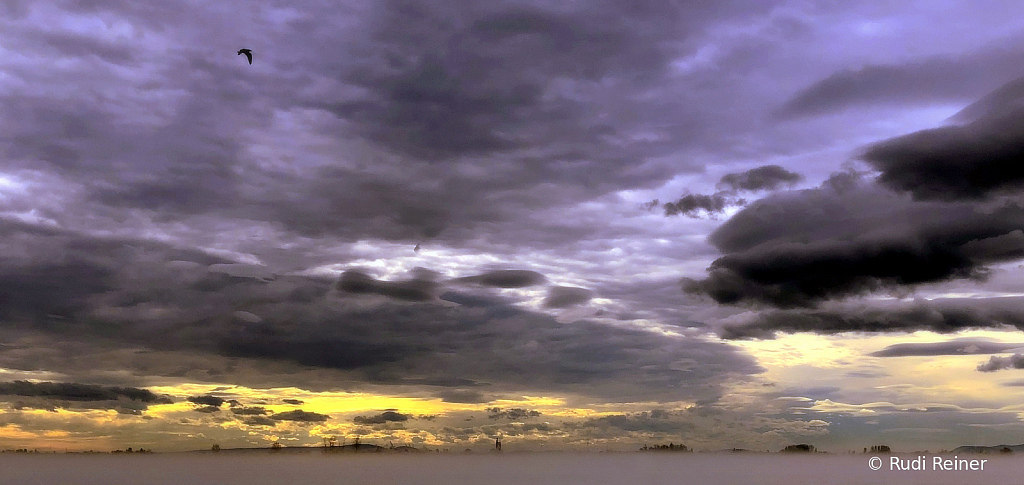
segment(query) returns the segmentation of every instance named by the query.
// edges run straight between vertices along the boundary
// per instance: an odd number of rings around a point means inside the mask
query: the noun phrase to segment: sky
[[[707,1],[273,1],[233,2],[90,0],[0,1],[0,426],[0,448],[107,450],[131,446],[166,451],[235,447],[310,446],[329,438],[453,450],[490,448],[499,436],[506,450],[633,450],[645,444],[684,443],[697,450],[775,450],[797,442],[837,453],[882,444],[904,451],[1024,442],[1024,168],[1024,4],[1019,2]],[[251,48],[252,65],[236,51]]]

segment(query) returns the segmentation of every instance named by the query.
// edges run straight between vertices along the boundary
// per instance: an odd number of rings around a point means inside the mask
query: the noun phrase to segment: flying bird
[[[247,58],[250,65],[252,64],[252,53],[251,49],[245,48],[238,50],[238,55],[240,55],[245,54]]]

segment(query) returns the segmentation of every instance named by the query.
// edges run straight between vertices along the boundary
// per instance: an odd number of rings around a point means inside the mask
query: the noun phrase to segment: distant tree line
[[[667,445],[657,445],[650,447],[645,444],[639,451],[666,451],[685,452],[689,452],[693,450],[682,444],[677,445],[671,442]]]

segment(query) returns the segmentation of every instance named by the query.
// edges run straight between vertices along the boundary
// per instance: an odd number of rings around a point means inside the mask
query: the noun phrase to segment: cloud
[[[160,223],[178,222],[192,229],[219,220],[262,222],[295,236],[333,237],[335,241],[440,239],[451,241],[514,226],[535,211],[669,179],[680,170],[698,170],[697,164],[666,163],[663,157],[691,148],[707,135],[707,113],[674,92],[690,93],[673,71],[672,61],[696,48],[692,43],[710,23],[765,14],[776,2],[733,0],[712,4],[663,5],[646,0],[636,9],[601,0],[589,0],[576,4],[498,2],[485,5],[462,1],[443,5],[421,0],[391,0],[363,9],[330,9],[316,3],[298,2],[293,19],[253,17],[259,29],[276,31],[274,42],[258,47],[265,71],[239,70],[237,60],[218,54],[230,35],[224,28],[227,11],[203,10],[201,22],[184,19],[176,2],[158,11],[138,11],[118,2],[83,8],[67,3],[47,12],[55,18],[75,18],[77,11],[158,30],[177,42],[153,44],[79,33],[55,33],[30,21],[6,32],[4,42],[33,57],[32,67],[20,66],[9,74],[19,82],[41,86],[38,91],[0,96],[0,106],[19,126],[3,135],[5,171],[40,170],[59,181],[59,197],[75,201],[47,214],[70,222],[90,213],[113,217],[107,224],[144,210]],[[82,90],[117,88],[119,102],[55,96],[71,78]],[[292,139],[297,132],[315,133],[326,151],[311,155],[304,144],[271,142]],[[251,156],[250,147],[274,145],[275,155]],[[285,167],[263,162],[263,157],[303,160]],[[341,37],[324,25],[347,25]],[[515,231],[524,240],[539,236],[533,231]],[[67,69],[54,69],[58,61],[72,63]],[[671,95],[650,96],[668,86]],[[158,54],[165,63],[149,65]],[[293,124],[278,117],[298,116]]]
[[[446,160],[462,156],[513,152],[529,145],[548,156],[590,159],[600,167],[623,155],[623,149],[603,140],[620,130],[611,125],[591,125],[585,117],[586,110],[576,96],[564,96],[549,83],[561,79],[594,102],[587,85],[601,79],[620,79],[625,89],[637,89],[668,75],[672,52],[665,42],[687,37],[687,25],[711,18],[742,14],[744,9],[761,10],[749,2],[727,2],[729,6],[713,6],[688,2],[685,10],[645,1],[641,7],[628,9],[605,2],[589,1],[559,8],[537,3],[529,5],[500,2],[486,6],[462,4],[436,5],[425,2],[383,2],[368,26],[373,44],[360,46],[368,52],[350,72],[349,80],[369,92],[365,98],[325,106],[338,116],[355,123],[366,136],[394,150],[419,158]],[[415,29],[427,19],[435,28],[429,30]]]
[[[253,406],[249,407],[232,407],[231,412],[238,415],[252,416],[253,415],[263,415],[267,414],[266,408],[261,406]]]
[[[1024,328],[1024,301],[1018,298],[980,298],[973,301],[953,298],[927,301],[884,303],[834,303],[819,309],[770,310],[744,315],[740,318],[727,319],[715,326],[720,336],[727,339],[760,338],[772,338],[776,332],[811,332],[825,334],[849,332],[909,332],[925,330],[941,333],[950,333],[969,328],[996,328],[1006,326]],[[972,339],[957,339],[946,342],[919,344],[897,344],[871,354],[877,357],[893,357],[915,355],[954,355],[960,353],[990,353],[999,348],[1015,348],[1016,344],[1004,344]]]
[[[781,307],[809,307],[822,301],[921,284],[959,279],[983,279],[988,264],[1010,261],[1024,256],[1024,245],[1017,245],[1019,228],[1024,224],[1024,209],[1010,201],[985,209],[966,202],[915,201],[882,188],[856,174],[836,173],[819,188],[771,195],[743,209],[711,234],[708,240],[725,254],[712,263],[705,280],[683,279],[685,291],[708,294],[719,303],[759,302]]]
[[[981,200],[993,195],[1015,193],[1024,186],[1024,171],[1018,162],[1020,153],[1024,148],[1024,124],[1021,120],[1024,108],[1012,112],[985,116],[964,126],[949,126],[920,131],[876,144],[866,150],[862,158],[880,171],[879,183],[894,190],[910,192],[919,200]]]
[[[745,204],[744,199],[736,199],[729,196],[724,191],[710,195],[696,194],[686,194],[675,202],[668,202],[663,205],[665,215],[669,216],[684,215],[691,218],[699,218],[702,211],[709,216],[722,213],[728,206]]]
[[[836,113],[847,109],[865,106],[885,106],[928,103],[939,101],[955,101],[971,99],[988,89],[1019,75],[1020,54],[1012,50],[984,48],[960,57],[938,56],[897,64],[870,64],[858,69],[846,69],[835,72],[798,92],[774,113],[776,117],[783,119]]]
[[[488,418],[493,420],[500,419],[506,419],[515,421],[542,416],[539,411],[520,408],[515,408],[503,409],[498,407],[487,408],[488,414]]]
[[[389,410],[376,415],[368,416],[357,416],[352,420],[356,424],[367,425],[378,424],[382,424],[390,422],[403,422],[410,419],[411,415],[404,414]]]
[[[719,187],[726,187],[736,191],[746,191],[775,190],[781,186],[792,185],[805,179],[801,174],[791,172],[778,165],[765,165],[740,173],[729,173],[720,178]]]
[[[337,288],[342,291],[357,294],[375,294],[403,301],[415,302],[428,301],[434,299],[439,285],[433,281],[422,279],[418,279],[399,281],[385,281],[377,280],[361,272],[350,270],[343,273],[337,283]]]
[[[304,403],[304,401],[297,399],[283,399],[282,402],[289,404],[296,405],[300,405]]]
[[[560,286],[554,286],[549,289],[547,297],[543,300],[543,305],[548,308],[565,308],[585,303],[592,299],[593,291],[584,288]]]
[[[17,406],[32,407],[42,409],[69,408],[114,409],[124,413],[137,413],[154,404],[171,404],[170,397],[157,395],[146,389],[130,387],[103,386],[99,385],[62,382],[36,382],[17,380],[0,383],[0,400],[6,400],[2,396],[16,396],[23,399],[18,402]]]
[[[1024,348],[1024,343],[1013,343],[1001,342],[978,338],[959,338],[940,342],[914,343],[904,343],[891,345],[878,351],[867,354],[876,357],[930,356],[945,355],[959,355],[982,354],[1002,353],[1014,348]]]
[[[213,407],[218,408],[224,404],[225,400],[222,398],[210,395],[205,395],[203,396],[192,396],[187,398],[187,401],[195,404]]]
[[[331,418],[329,415],[322,414],[314,412],[309,412],[301,410],[293,410],[291,411],[277,413],[270,416],[270,419],[277,421],[289,421],[310,423],[319,422],[324,422]]]
[[[1024,354],[1014,354],[1007,357],[992,356],[988,361],[978,365],[977,370],[981,372],[992,372],[1005,369],[1024,369]]]
[[[804,179],[802,175],[789,171],[778,165],[766,165],[740,173],[732,173],[724,175],[716,186],[722,190],[710,195],[696,194],[687,194],[674,202],[665,203],[662,207],[666,216],[684,215],[691,218],[699,218],[702,212],[709,216],[723,213],[726,208],[733,206],[744,206],[748,203],[746,199],[736,197],[737,193],[745,191],[752,192],[763,190],[775,190],[784,185],[792,185]],[[648,210],[658,206],[658,199],[644,205]]]
[[[547,279],[541,274],[534,271],[526,270],[494,270],[478,275],[459,278],[455,282],[475,284],[486,287],[501,288],[521,288],[543,284]]]
[[[184,251],[162,243],[88,236],[70,231],[9,223],[0,225],[6,240],[1,252],[8,258],[0,273],[0,292],[22,292],[0,308],[10,323],[3,332],[22,332],[63,350],[56,354],[39,351],[0,352],[5,368],[45,368],[60,372],[80,373],[88,369],[139,369],[140,375],[174,377],[216,382],[237,378],[260,386],[287,387],[299,375],[311,385],[398,385],[427,387],[430,394],[446,388],[465,389],[487,384],[489,394],[530,391],[577,393],[599,400],[664,396],[716,399],[726,381],[763,371],[750,357],[725,344],[704,338],[670,339],[642,330],[584,320],[562,325],[552,316],[497,300],[481,306],[387,299],[338,298],[329,292],[333,282],[321,277],[282,275],[270,281],[211,272],[206,267],[226,261],[198,251]],[[541,281],[537,273],[498,272],[484,283],[516,285]],[[79,258],[74,270],[55,278],[45,268]],[[701,361],[701,366],[683,371],[672,366],[682,355]],[[261,316],[260,322],[237,319],[237,310]],[[146,349],[155,352],[137,356],[129,349]]]
[[[272,427],[276,426],[279,422],[264,416],[247,416],[241,421],[245,424],[251,426],[261,426]]]

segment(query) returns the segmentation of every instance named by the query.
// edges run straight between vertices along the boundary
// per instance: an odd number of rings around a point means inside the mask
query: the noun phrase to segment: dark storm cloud
[[[228,261],[196,250],[184,250],[142,239],[91,237],[68,231],[29,225],[0,218],[0,233],[7,247],[3,254],[4,264],[0,269],[0,316],[13,320],[24,318],[41,319],[60,317],[60,322],[73,323],[69,316],[86,311],[90,300],[107,293],[117,293],[124,288],[124,280],[118,269],[127,260],[134,260],[142,266],[150,264],[164,265],[171,261],[186,261],[201,264],[223,263]]]
[[[722,177],[718,185],[723,188],[730,188],[735,191],[749,191],[774,190],[782,186],[792,185],[805,179],[802,175],[789,171],[779,165],[765,165],[740,173],[727,174]]]
[[[725,380],[762,371],[753,361],[730,346],[698,338],[667,338],[661,334],[585,321],[562,325],[550,316],[504,304],[479,307],[426,302],[390,301],[367,302],[320,293],[314,299],[293,297],[297,290],[330,288],[332,282],[317,278],[284,275],[271,280],[233,276],[208,270],[209,266],[229,261],[156,243],[88,237],[65,231],[0,224],[6,232],[4,250],[9,262],[0,269],[0,283],[17,271],[19,286],[0,285],[0,293],[37,288],[9,301],[3,312],[24,311],[25,302],[35,302],[30,318],[10,319],[5,331],[35,332],[53,339],[82,342],[67,358],[36,352],[0,352],[6,367],[34,369],[41,361],[54,371],[81,372],[78,362],[93,342],[159,351],[241,358],[240,364],[149,362],[145,372],[221,382],[243,363],[270,362],[343,372],[346,382],[468,388],[490,383],[489,393],[531,389],[576,392],[601,398],[665,396],[716,399]],[[78,255],[85,270],[58,278],[37,269]],[[127,369],[143,363],[129,353],[115,356]],[[94,285],[88,280],[100,267],[103,284],[83,295],[77,293]],[[701,362],[699,367],[679,370],[672,364],[682,358]],[[238,310],[260,316],[260,320],[235,318]],[[59,307],[68,311],[64,318],[47,317]],[[64,284],[76,291],[52,291]]]
[[[283,399],[282,402],[289,404],[296,405],[300,405],[304,403],[304,401],[297,399]]]
[[[287,421],[311,423],[318,422],[324,422],[331,418],[329,415],[322,414],[314,412],[309,412],[301,410],[294,410],[273,414],[270,419],[278,421]]]
[[[410,419],[411,415],[404,414],[394,411],[385,411],[379,414],[368,416],[357,416],[352,419],[355,424],[369,425],[376,424],[384,424],[390,422],[404,422]]]
[[[456,282],[475,284],[486,287],[501,288],[521,288],[539,285],[545,283],[547,280],[543,275],[534,271],[526,270],[496,270],[477,275],[455,279]]]
[[[1024,348],[1024,343],[1009,343],[977,338],[959,338],[941,342],[915,343],[904,343],[891,345],[881,350],[867,354],[876,357],[930,356],[943,355],[960,355],[1000,353],[1017,348]]]
[[[244,415],[248,416],[257,415],[263,415],[267,414],[266,408],[261,406],[253,406],[251,407],[232,407],[231,412],[238,415]]]
[[[35,397],[66,401],[115,401],[119,399],[126,399],[151,404],[167,404],[171,403],[170,399],[164,396],[159,396],[146,389],[127,387],[119,387],[72,383],[52,382],[13,381],[0,383],[0,396],[12,396]]]
[[[560,286],[554,286],[549,289],[547,297],[544,299],[543,304],[546,308],[565,308],[588,302],[592,298],[593,292],[584,288]]]
[[[418,279],[399,281],[385,281],[377,280],[366,274],[352,270],[343,273],[337,284],[337,288],[345,292],[359,294],[374,294],[384,296],[398,300],[414,302],[419,301],[428,301],[435,298],[439,285],[433,281],[422,279]]]
[[[625,153],[601,139],[616,135],[616,126],[587,121],[588,107],[572,97],[553,95],[551,81],[559,79],[580,83],[616,78],[627,85],[643,85],[666,75],[672,52],[667,46],[700,27],[692,24],[741,12],[744,7],[758,9],[751,2],[665,4],[646,0],[629,7],[606,1],[586,1],[571,5],[495,3],[486,5],[461,2],[445,5],[411,1],[381,1],[369,35],[376,43],[366,46],[365,60],[351,74],[352,81],[373,93],[366,101],[341,103],[330,108],[338,115],[358,123],[367,136],[385,145],[418,158],[437,159],[502,152],[528,146],[554,149],[550,156],[572,160],[591,158],[590,165],[613,167],[611,163]],[[613,156],[601,156],[598,147],[611,151]]]
[[[918,284],[966,278],[984,278],[989,264],[1013,260],[1024,256],[1024,238],[1018,234],[1024,225],[1024,209],[1011,201],[987,209],[965,202],[918,202],[879,187],[853,173],[838,173],[818,188],[769,196],[745,208],[711,234],[708,240],[725,254],[710,265],[707,280],[684,279],[683,286],[686,291],[707,294],[720,303],[759,302],[781,307],[813,306],[821,301]]]
[[[988,361],[978,365],[977,370],[981,372],[992,372],[1005,369],[1024,369],[1024,354],[1014,354],[1007,357],[992,356]]]
[[[758,302],[780,307],[814,306],[824,300],[837,299],[882,290],[896,290],[918,284],[963,279],[985,279],[992,264],[1024,258],[1024,211],[1015,200],[991,198],[1019,187],[1024,178],[1015,157],[1024,149],[1024,126],[1016,121],[1020,113],[1021,81],[1015,81],[969,110],[976,119],[966,125],[927,130],[896,138],[870,146],[862,157],[881,172],[874,181],[852,171],[837,173],[819,188],[767,197],[744,209],[714,232],[708,240],[726,254],[710,266],[708,279],[682,281],[686,291],[708,294],[719,303]],[[819,326],[824,329],[906,325],[855,316],[844,322],[828,314],[802,314],[783,326],[790,329]],[[909,325],[950,329],[962,325],[962,317],[948,310],[941,318],[911,319]],[[764,321],[764,328],[775,328],[777,324]],[[987,198],[986,206],[974,201]]]
[[[222,398],[210,395],[205,395],[201,396],[192,396],[187,398],[187,401],[196,404],[205,406],[209,406],[218,408],[224,404],[225,400]]]
[[[728,193],[721,192],[710,195],[698,194],[686,194],[675,202],[665,203],[663,207],[666,216],[670,216],[683,215],[692,218],[699,218],[702,212],[710,216],[723,213],[728,206],[735,205],[743,205],[745,201],[731,197]]]
[[[262,416],[248,416],[241,421],[245,424],[252,426],[261,426],[272,427],[276,426],[279,422],[270,418]]]
[[[766,165],[740,173],[732,173],[724,175],[716,186],[720,189],[725,189],[710,195],[698,194],[687,194],[674,202],[665,203],[662,207],[666,216],[684,215],[691,218],[698,218],[703,214],[713,216],[723,213],[726,208],[733,206],[743,206],[747,204],[747,200],[736,196],[740,191],[754,192],[764,190],[775,190],[782,186],[794,184],[804,179],[802,175],[787,170],[777,165]],[[658,206],[659,200],[654,200],[643,207],[651,209]]]
[[[1024,168],[1020,162],[1024,149],[1024,124],[1021,120],[1024,108],[1019,108],[1013,111],[992,116],[987,116],[963,126],[950,126],[921,131],[886,141],[870,147],[862,157],[880,172],[879,183],[894,190],[911,192],[917,200],[958,200],[983,199],[994,194],[1017,193],[1024,185]]]
[[[515,408],[503,409],[498,407],[487,408],[488,414],[488,418],[494,420],[498,419],[519,420],[528,419],[538,417],[542,415],[539,411],[520,408]]]
[[[752,316],[741,323],[727,323],[717,328],[719,335],[727,339],[758,338],[772,338],[776,332],[810,332],[828,334],[847,332],[909,332],[925,330],[941,333],[950,333],[969,328],[989,328],[1006,326],[1024,329],[1024,300],[1017,298],[993,298],[961,299],[951,298],[928,301],[861,304],[833,304],[821,309],[769,310]],[[990,353],[1005,345],[1005,349],[1016,348],[1016,344],[1003,344],[972,339],[958,339],[947,342],[923,344],[898,344],[869,355],[880,357],[893,357],[907,355],[953,355],[957,353]]]
[[[871,64],[858,69],[848,69],[836,72],[797,93],[775,112],[782,119],[804,116],[826,114],[867,105],[885,105],[932,102],[946,100],[955,101],[971,99],[998,85],[1020,75],[1021,53],[1006,49],[981,49],[961,58],[941,56],[902,64]]]
[[[156,29],[175,42],[147,43],[78,38],[79,34],[56,34],[31,23],[5,33],[5,39],[35,46],[33,67],[14,67],[8,74],[25,85],[40,85],[40,92],[65,92],[68,81],[79,91],[102,93],[116,89],[118,102],[112,104],[106,95],[73,97],[21,92],[0,96],[0,109],[15,127],[0,136],[4,147],[3,168],[41,170],[61,181],[71,202],[46,216],[73,222],[98,212],[114,220],[141,212],[162,223],[214,218],[266,222],[294,234],[352,241],[367,238],[413,241],[425,239],[461,240],[517,226],[543,208],[571,204],[618,190],[653,185],[698,165],[664,161],[664,156],[691,148],[709,133],[706,111],[675,95],[652,95],[666,87],[681,91],[670,62],[696,48],[687,43],[716,22],[766,13],[775,3],[740,0],[670,4],[645,0],[629,7],[605,0],[589,0],[571,5],[555,2],[444,3],[402,0],[378,2],[366,9],[337,9],[299,1],[289,21],[211,12],[185,18],[174,1],[154,10],[113,3],[85,8],[74,2],[54,8],[104,14],[106,21]],[[253,31],[273,31],[274,42],[265,46],[264,68],[241,70],[237,59],[217,50],[235,42],[224,27],[250,21]],[[273,136],[295,139],[283,124],[325,137],[329,155],[311,157],[288,143],[274,143]],[[512,232],[524,240],[551,238],[537,229]],[[265,144],[283,152],[266,155],[251,133],[267,135]],[[67,69],[38,69],[66,57],[75,62]],[[142,65],[129,73],[113,63]]]

